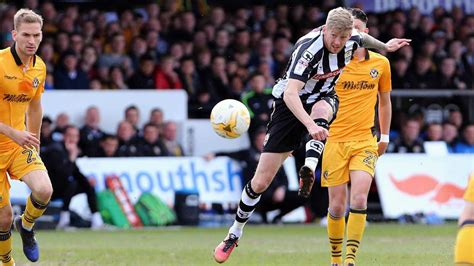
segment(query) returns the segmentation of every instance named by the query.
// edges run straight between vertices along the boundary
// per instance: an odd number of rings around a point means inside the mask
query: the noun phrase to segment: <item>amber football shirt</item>
[[[37,56],[32,57],[32,61],[24,72],[24,66],[15,50],[14,44],[12,47],[0,50],[0,122],[19,130],[23,130],[26,128],[25,121],[26,113],[28,106],[32,99],[39,99],[44,89],[44,84],[46,76],[46,64]],[[0,150],[8,150],[16,145],[11,139],[0,133]]]
[[[391,75],[389,62],[387,58],[379,54],[367,50],[365,60],[359,61],[355,56],[351,61],[344,69],[336,85],[335,89],[340,101],[339,109],[335,121],[331,124],[329,140],[334,142],[355,141],[371,138],[375,120],[375,108],[377,100],[378,92],[387,92],[391,91]]]

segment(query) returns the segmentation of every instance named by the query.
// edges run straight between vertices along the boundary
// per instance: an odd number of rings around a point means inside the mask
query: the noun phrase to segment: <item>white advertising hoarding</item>
[[[414,214],[419,212],[426,213],[434,213],[445,218],[458,218],[464,205],[463,196],[465,188],[467,185],[469,175],[474,171],[474,155],[470,155],[452,154],[444,156],[433,156],[409,154],[387,154],[378,159],[376,171],[376,182],[385,218],[397,218],[404,214]]]

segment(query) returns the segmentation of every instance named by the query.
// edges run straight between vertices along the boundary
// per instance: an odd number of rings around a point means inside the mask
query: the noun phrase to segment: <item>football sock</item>
[[[12,245],[11,230],[7,230],[9,231],[0,231],[0,259],[2,263],[2,265],[13,265],[14,263],[12,256],[11,258]]]
[[[358,249],[364,232],[366,221],[366,209],[360,210],[351,208],[349,214],[347,226],[346,254],[345,264],[350,263],[355,263],[356,258],[356,254]]]
[[[305,166],[309,167],[313,172],[314,173],[318,164],[319,160],[324,149],[325,144],[326,140],[321,141],[312,139],[312,137],[308,136],[309,140],[306,144]],[[314,120],[317,125],[326,129],[329,129],[328,121],[327,120],[322,118],[319,118]]]
[[[328,223],[327,228],[330,245],[331,255],[331,264],[342,264],[342,249],[344,233],[345,225],[345,217],[337,217],[333,216],[330,212],[328,212],[327,219]]]
[[[248,182],[243,191],[239,205],[236,215],[234,223],[228,232],[234,234],[240,238],[243,232],[243,228],[251,215],[254,211],[258,202],[259,202],[261,193],[256,193],[251,187],[251,182]]]
[[[461,226],[458,232],[455,247],[455,261],[456,265],[474,265],[474,220],[466,220]]]
[[[35,220],[41,216],[44,212],[45,211],[48,204],[49,203],[42,203],[38,201],[34,198],[32,194],[30,194],[29,198],[28,196],[26,207],[24,212],[22,216],[21,215],[22,220],[22,224],[23,228],[27,230],[31,230],[34,224]]]

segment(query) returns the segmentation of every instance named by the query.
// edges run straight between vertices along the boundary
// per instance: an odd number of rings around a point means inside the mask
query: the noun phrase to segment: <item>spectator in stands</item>
[[[138,151],[136,137],[136,132],[130,122],[124,120],[120,122],[117,128],[117,137],[119,141],[119,144],[117,152],[117,157],[133,157],[138,156]]]
[[[57,115],[55,121],[55,128],[53,129],[52,136],[53,141],[63,141],[63,136],[65,128],[70,124],[69,114],[62,112]]]
[[[454,147],[454,152],[457,153],[473,153],[474,155],[474,123],[470,123],[465,126],[463,130],[463,138],[461,142],[457,143]]]
[[[408,82],[413,89],[429,89],[434,87],[433,83],[435,76],[433,69],[433,65],[430,57],[423,55],[418,55],[415,60],[414,67],[409,71],[408,78]]]
[[[226,68],[226,58],[220,55],[218,55],[214,57],[213,56],[212,61],[211,68],[203,78],[205,79],[204,85],[202,89],[208,93],[210,97],[209,102],[213,105],[222,100],[231,97],[229,85],[229,79],[227,75]]]
[[[443,127],[441,123],[433,122],[435,123],[431,123],[427,126],[426,135],[425,141],[442,141],[443,139]]]
[[[177,125],[175,122],[171,121],[167,121],[163,126],[163,135],[162,133],[163,138],[163,142],[168,152],[168,156],[185,156],[184,151],[181,144],[177,141]]]
[[[408,60],[404,57],[401,57],[401,56],[396,58],[393,62],[392,81],[392,87],[396,89],[406,89],[411,88],[411,84],[409,83],[409,79],[407,79],[407,73],[409,64]]]
[[[162,109],[158,108],[153,108],[150,112],[149,122],[147,123],[151,123],[157,126],[160,130],[160,132],[162,128],[164,123],[164,114]]]
[[[450,110],[449,111],[447,120],[451,123],[456,126],[457,130],[460,131],[463,124],[463,115],[460,109],[458,108],[454,108]]]
[[[121,67],[119,66],[112,66],[109,71],[110,80],[109,83],[109,89],[117,89],[119,90],[128,89],[128,85],[125,82],[124,73]]]
[[[55,69],[54,81],[54,85],[56,89],[89,89],[89,80],[86,74],[78,66],[78,59],[76,54],[73,50],[69,50],[62,54],[62,67]]]
[[[40,150],[42,151],[44,147],[45,147],[53,143],[52,134],[52,121],[48,116],[44,116],[42,119],[41,129],[40,134],[40,146],[41,144]]]
[[[81,60],[80,65],[81,70],[84,71],[89,79],[95,78],[98,74],[97,63],[97,59],[98,57],[96,49],[93,46],[89,45],[85,46],[82,52],[82,56]]]
[[[389,143],[387,150],[387,152],[398,153],[424,153],[423,143],[419,136],[420,130],[420,125],[418,121],[414,118],[410,118],[405,121],[402,127],[401,135],[397,137],[394,141]]]
[[[142,64],[141,59],[147,52],[148,47],[146,42],[142,37],[138,36],[134,38],[133,38],[130,50],[130,56],[132,63],[133,69],[137,70],[138,69],[140,68],[141,64]],[[153,57],[150,58],[154,59]]]
[[[264,192],[257,208],[257,212],[261,212],[265,223],[268,222],[266,218],[266,212],[273,210],[280,210],[279,214],[270,222],[275,223],[279,223],[284,215],[304,204],[304,199],[297,195],[297,191],[289,190],[288,187],[288,178],[282,166],[275,176],[273,181],[268,189]],[[228,156],[240,162],[242,169],[242,184],[248,183],[252,177],[256,169],[259,157],[263,149],[266,131],[263,127],[256,130],[252,143],[251,148],[233,152],[219,152],[207,154],[205,157],[206,160],[210,160],[217,156]]]
[[[188,95],[188,106],[192,106],[197,104],[197,95],[198,91],[202,90],[202,82],[199,74],[196,70],[196,68],[192,57],[186,56],[181,59],[179,71],[179,75],[180,81],[186,91]]]
[[[95,191],[93,187],[89,182],[88,178],[82,174],[76,164],[76,159],[80,156],[81,152],[78,145],[79,139],[79,130],[73,126],[67,126],[64,133],[64,142],[53,143],[46,148],[42,154],[42,157],[44,161],[51,179],[53,190],[52,199],[63,199],[63,204],[62,209],[57,227],[59,229],[63,229],[69,226],[70,222],[70,216],[69,207],[72,197],[81,193],[86,193],[89,207],[92,214],[91,225],[92,228],[99,228],[103,226],[103,222],[100,214],[97,208],[97,203]]]
[[[448,57],[441,59],[441,64],[439,72],[436,76],[434,86],[435,88],[448,89],[466,89],[467,85],[465,81],[460,77],[456,75],[456,62],[453,58]]]
[[[155,67],[155,62],[152,56],[148,54],[145,54],[140,57],[139,69],[131,77],[129,81],[129,85],[130,89],[155,89],[154,73]]]
[[[445,141],[447,145],[448,149],[449,153],[453,152],[454,147],[458,140],[458,131],[457,127],[453,124],[449,122],[444,122],[443,125],[443,141]]]
[[[109,68],[113,66],[120,66],[127,70],[126,71],[127,75],[131,69],[132,73],[133,72],[131,60],[129,56],[125,54],[126,43],[124,35],[120,33],[116,33],[111,36],[110,51],[103,54],[99,57],[99,65]]]
[[[160,59],[160,63],[155,75],[155,87],[158,89],[182,89],[183,87],[180,81],[177,73],[174,69],[174,59],[170,56],[166,55],[168,56],[164,56]]]
[[[160,138],[160,134],[159,129],[156,125],[149,123],[143,126],[143,137],[139,138],[137,143],[138,151],[138,155],[147,157],[154,156],[168,156],[168,152],[165,146]]]
[[[85,116],[85,122],[84,126],[80,130],[80,137],[79,146],[82,151],[82,155],[89,157],[96,157],[99,153],[100,149],[99,148],[99,143],[105,134],[105,132],[101,130],[99,126],[100,122],[100,112],[97,106],[91,106],[87,108]]]
[[[140,112],[139,111],[138,107],[134,105],[130,105],[125,109],[124,116],[125,121],[129,122],[132,126],[135,131],[135,134],[138,135],[139,131]]]
[[[463,54],[462,57],[462,62],[466,71],[466,75],[468,76],[469,88],[474,89],[474,77],[473,79],[474,71],[474,32],[473,32],[467,37],[466,49]]]
[[[118,150],[119,146],[119,141],[116,135],[104,134],[101,140],[100,141],[100,147],[99,152],[96,157],[117,157]]]
[[[76,32],[70,35],[70,42],[69,40],[71,50],[74,51],[75,54],[79,55],[82,53],[84,46],[84,41],[81,34],[80,34]]]
[[[250,112],[251,120],[249,131],[251,138],[256,129],[263,127],[269,122],[269,120],[273,102],[272,89],[265,87],[265,80],[263,75],[259,72],[255,72],[249,79],[249,91],[242,95],[242,102],[246,105]]]

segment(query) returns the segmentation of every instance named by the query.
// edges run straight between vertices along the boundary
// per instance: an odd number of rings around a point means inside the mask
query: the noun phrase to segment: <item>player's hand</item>
[[[321,141],[326,139],[327,138],[329,134],[328,130],[315,124],[313,124],[308,130],[309,134],[311,135],[313,139]]]
[[[392,52],[396,51],[401,48],[408,45],[411,41],[411,39],[403,39],[393,38],[386,43],[386,49],[388,52]]]
[[[378,142],[378,155],[379,157],[383,155],[386,151],[388,146],[388,142]]]
[[[38,152],[39,150],[40,141],[38,139],[35,134],[28,131],[24,131],[13,129],[10,137],[12,140],[23,148],[33,148],[37,149]]]

